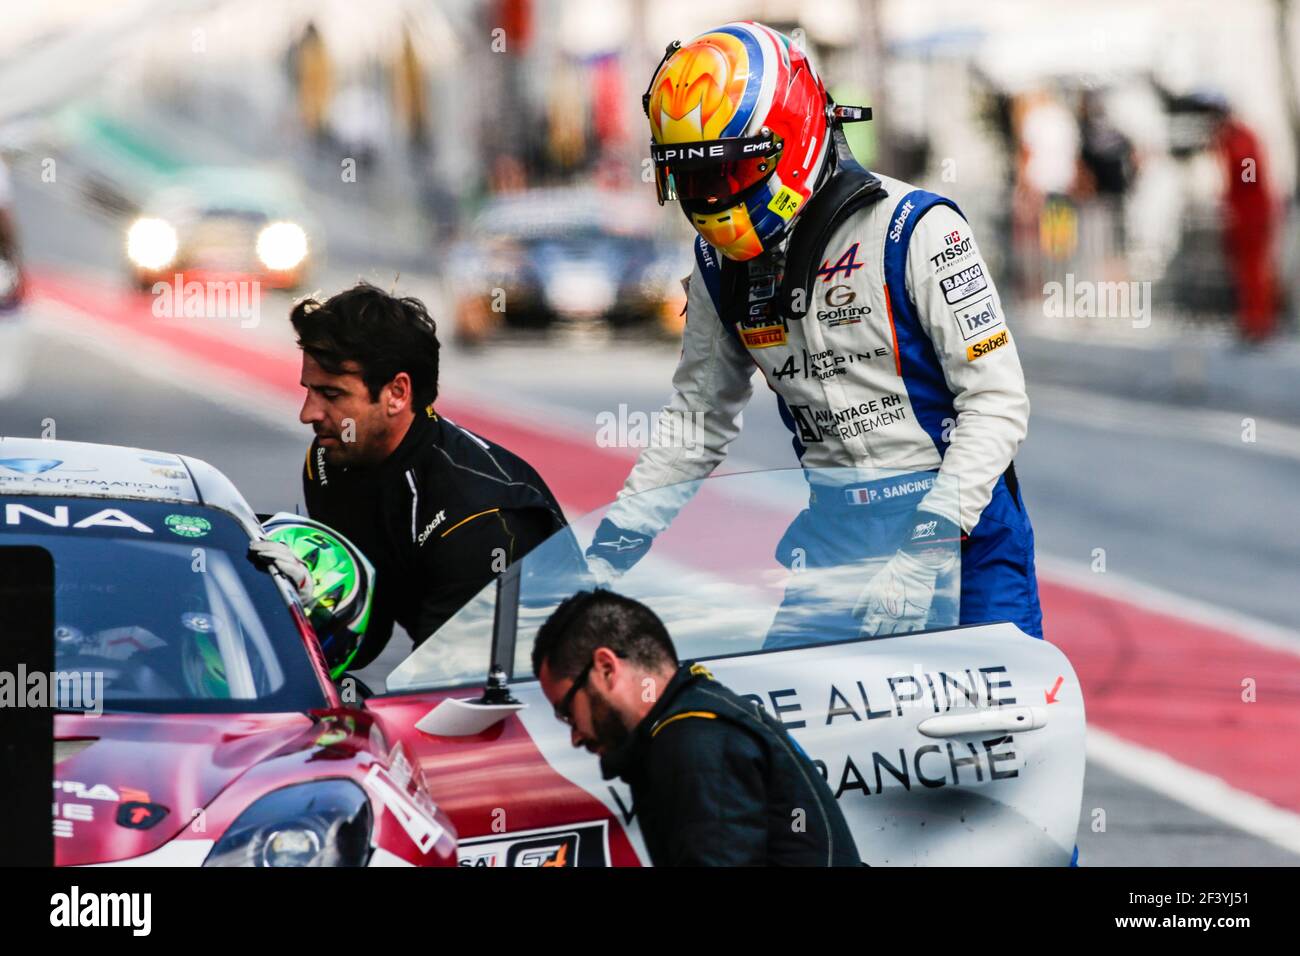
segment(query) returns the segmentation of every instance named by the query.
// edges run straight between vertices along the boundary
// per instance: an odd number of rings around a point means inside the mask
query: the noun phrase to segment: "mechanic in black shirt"
[[[417,646],[502,571],[567,523],[555,498],[537,472],[518,456],[437,414],[439,350],[435,324],[419,299],[395,297],[365,282],[321,302],[309,298],[295,305],[290,317],[303,353],[301,385],[308,391],[299,419],[317,434],[308,452],[302,478],[308,514],[347,535],[366,555],[377,569],[374,603],[366,639],[350,667],[358,671],[377,656],[390,638],[394,620],[408,632]]]
[[[831,791],[808,757],[775,717],[716,682],[702,665],[679,665],[673,644],[661,620],[646,605],[606,590],[582,591],[563,601],[538,632],[533,651],[533,668],[558,719],[570,725],[572,742],[600,756],[603,778],[619,777],[631,786],[634,812],[654,866],[713,865],[858,866],[861,862],[851,833]]]

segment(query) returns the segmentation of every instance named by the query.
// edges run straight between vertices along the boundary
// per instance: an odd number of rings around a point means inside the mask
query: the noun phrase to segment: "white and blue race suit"
[[[633,533],[649,541],[671,521],[675,510],[662,496],[636,497],[640,492],[706,477],[720,463],[741,427],[755,365],[774,392],[800,461],[807,468],[858,467],[893,473],[931,472],[951,478],[960,500],[940,500],[939,486],[907,489],[912,504],[921,511],[950,516],[962,533],[960,619],[962,624],[1010,620],[1031,636],[1043,637],[1031,528],[1011,463],[1027,432],[1029,404],[1018,354],[996,289],[967,222],[953,201],[882,175],[887,198],[856,209],[831,230],[807,293],[807,311],[793,319],[750,306],[764,265],[756,259],[748,265],[749,294],[724,295],[720,254],[697,238],[681,358],[673,378],[673,397],[660,413],[665,435],[688,414],[701,422],[702,449],[656,445],[645,448],[588,553],[604,556],[601,535]],[[810,562],[846,547],[844,530],[869,509],[853,507],[852,494],[818,497],[790,530],[803,546],[811,542]],[[839,526],[836,535],[819,534],[820,516]],[[778,254],[767,257],[778,277],[783,264]]]

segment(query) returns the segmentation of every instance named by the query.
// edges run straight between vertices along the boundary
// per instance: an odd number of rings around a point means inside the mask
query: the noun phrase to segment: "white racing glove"
[[[620,575],[619,571],[605,559],[596,555],[588,553],[586,557],[587,568],[592,576],[594,586],[598,588],[610,588]]]
[[[960,530],[950,522],[922,513],[907,545],[892,556],[880,571],[870,579],[857,600],[853,614],[861,619],[860,634],[864,637],[911,632],[924,628],[932,605],[938,577],[952,568],[956,560],[956,552],[938,545],[944,540],[960,540]]]
[[[858,598],[853,614],[861,619],[861,635],[865,637],[908,632],[922,629],[928,617],[940,568],[927,565],[904,551],[898,551],[868,583]]]
[[[310,608],[313,601],[313,579],[308,568],[293,552],[290,547],[282,542],[265,539],[251,541],[249,548],[250,556],[263,565],[274,568],[286,576],[293,585],[305,607]]]

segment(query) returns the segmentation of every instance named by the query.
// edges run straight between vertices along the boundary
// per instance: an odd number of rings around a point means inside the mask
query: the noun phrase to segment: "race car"
[[[538,331],[560,326],[592,329],[641,329],[678,337],[684,322],[685,293],[680,280],[692,271],[688,244],[659,236],[655,207],[624,193],[584,189],[538,189],[491,199],[470,225],[467,236],[452,249],[445,267],[455,299],[454,312],[456,339],[467,344],[479,343],[504,329]]]
[[[125,236],[125,253],[133,284],[148,292],[157,282],[194,281],[256,281],[268,288],[296,289],[305,279],[319,238],[293,181],[283,175],[252,167],[197,167],[177,174],[144,203],[142,213],[130,223]]]
[[[581,518],[515,563],[405,658],[400,638],[357,674],[321,643],[287,581],[247,563],[243,552],[263,531],[237,492],[216,470],[190,457],[12,438],[0,443],[1,544],[37,544],[54,554],[59,667],[104,672],[107,688],[104,716],[58,714],[55,822],[59,863],[154,862],[218,865],[318,865],[369,862],[542,867],[645,865],[649,860],[627,786],[602,779],[596,758],[572,746],[568,727],[557,721],[529,667],[533,637],[560,600],[594,583],[577,543],[591,541],[609,506]],[[857,469],[793,470],[720,476],[637,495],[636,508],[677,515],[643,559],[614,583],[619,592],[647,603],[664,621],[682,659],[702,662],[723,683],[776,715],[824,774],[848,821],[864,861],[873,865],[1065,865],[1071,859],[1083,796],[1085,712],[1078,679],[1063,652],[1006,622],[960,627],[960,548],[955,542],[923,631],[890,635],[863,633],[849,611],[882,555],[813,568],[789,537],[819,495],[862,504],[866,524],[896,520],[891,490],[933,485],[934,475],[881,475]],[[334,829],[304,815],[306,803],[335,811]],[[368,840],[328,841],[322,834],[355,833],[373,819]],[[197,551],[204,555],[206,574],[190,570]]]
[[[68,677],[54,722],[53,839],[58,865],[299,866],[454,865],[455,827],[431,799],[421,772],[403,745],[387,736],[372,714],[341,697],[320,640],[295,591],[280,574],[249,560],[249,543],[265,536],[258,519],[229,480],[206,463],[187,456],[76,442],[0,438],[0,549],[35,546],[53,558],[55,672]]]
[[[648,605],[664,622],[682,661],[701,661],[720,682],[776,715],[825,776],[846,817],[864,862],[875,865],[1068,865],[1072,859],[1083,792],[1085,713],[1078,679],[1062,651],[1006,622],[960,627],[960,545],[952,541],[951,563],[939,579],[924,631],[889,635],[863,632],[853,610],[864,584],[892,551],[814,567],[800,541],[818,501],[841,500],[864,516],[854,528],[863,539],[901,540],[897,522],[914,514],[899,489],[931,488],[936,477],[839,468],[725,475],[642,493],[618,505],[642,514],[677,514],[640,562],[609,586]],[[597,758],[572,746],[569,727],[557,721],[529,667],[533,638],[560,600],[594,583],[580,552],[611,509],[608,505],[578,520],[523,557],[396,666],[387,652],[356,676],[368,687],[382,688],[364,706],[422,769],[434,799],[456,826],[460,866],[646,865],[649,859],[627,786],[601,777]],[[851,533],[841,519],[815,531],[833,538]]]

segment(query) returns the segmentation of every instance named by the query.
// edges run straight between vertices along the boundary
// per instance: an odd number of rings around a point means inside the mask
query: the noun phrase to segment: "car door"
[[[790,597],[794,572],[774,565],[770,555],[800,512],[799,478],[769,475],[716,477],[680,496],[689,501],[647,559],[614,584],[620,592],[644,601],[663,618],[683,660],[703,661],[719,681],[777,716],[822,772],[848,821],[863,860],[873,865],[1065,865],[1071,857],[1082,796],[1085,714],[1077,677],[1061,650],[1006,623],[956,627],[954,602],[922,632],[883,637],[804,641],[801,646],[764,649],[765,637]],[[433,795],[460,831],[463,862],[479,865],[559,865],[648,863],[630,793],[622,781],[602,779],[596,757],[572,747],[568,728],[556,720],[530,671],[532,635],[561,598],[591,582],[562,568],[573,545],[561,535],[531,553],[390,674],[388,695],[368,702],[416,757]],[[466,711],[465,701],[481,697],[488,667],[498,668],[517,704],[479,715],[487,726],[439,724],[449,735],[416,728],[435,707]],[[604,510],[575,523],[576,540],[588,540]]]

